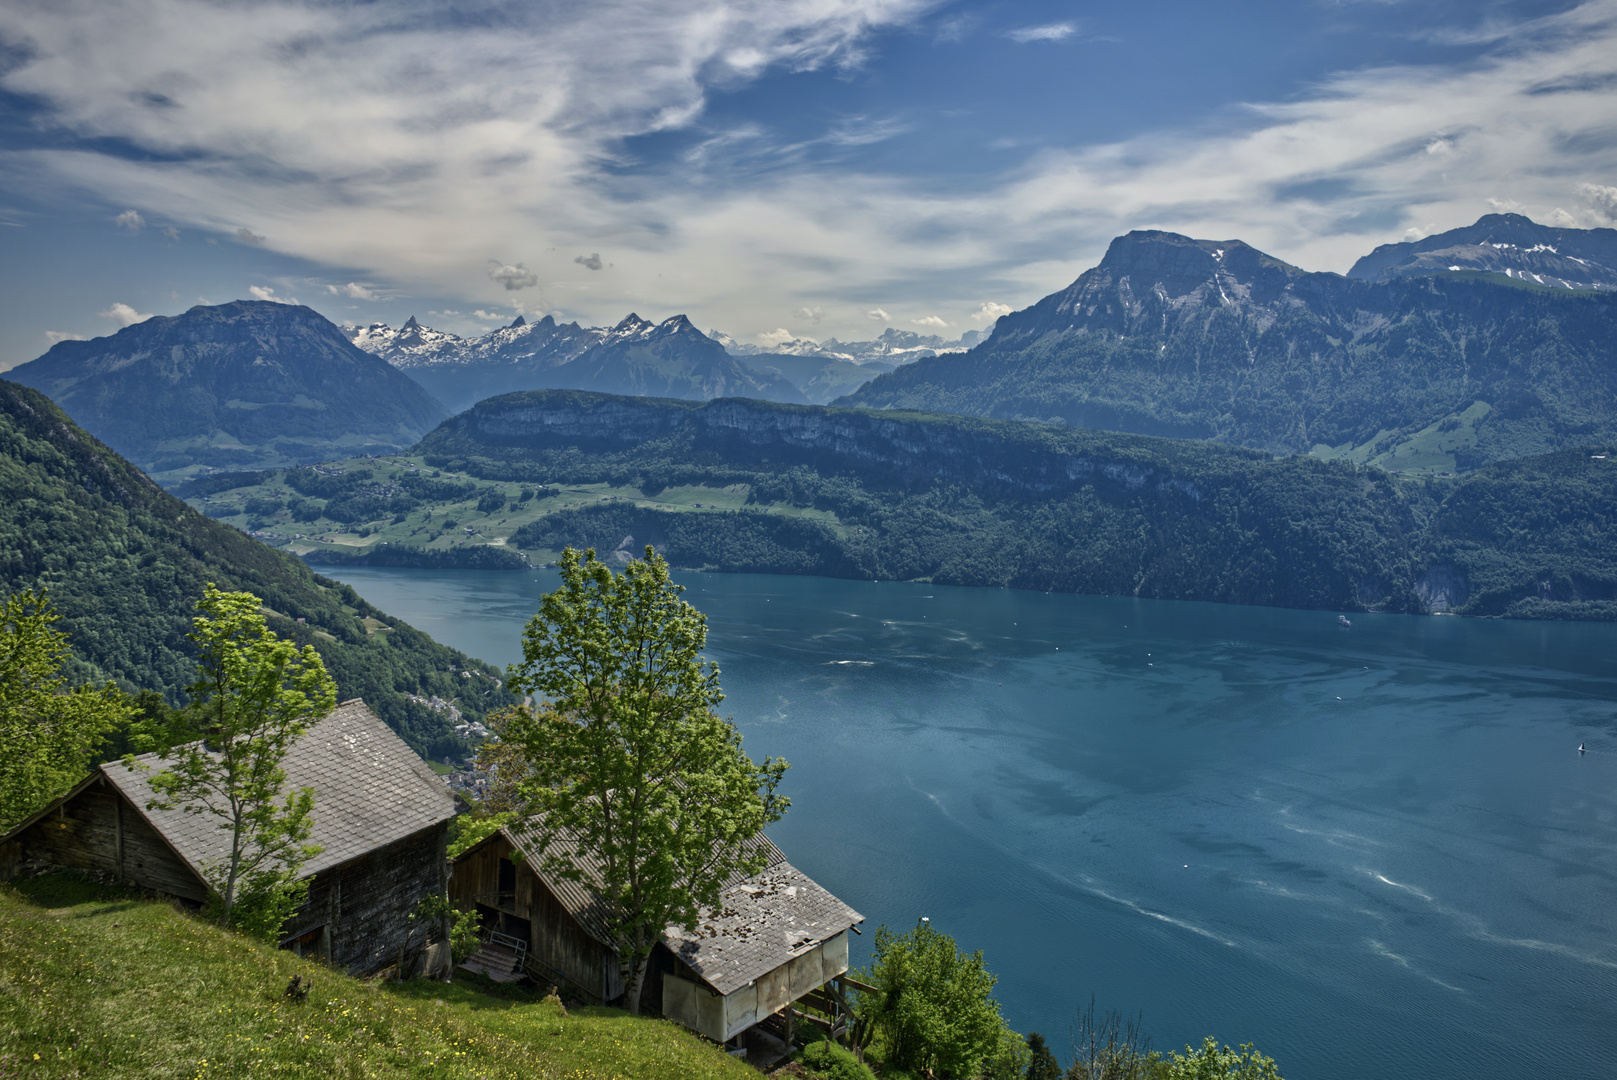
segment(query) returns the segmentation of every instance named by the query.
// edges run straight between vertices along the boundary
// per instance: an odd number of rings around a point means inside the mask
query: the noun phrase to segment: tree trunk
[[[625,987],[625,1007],[631,1014],[640,1015],[640,1001],[644,980],[649,964],[650,948],[645,945],[640,935],[637,933],[634,949],[628,961],[621,964]]]

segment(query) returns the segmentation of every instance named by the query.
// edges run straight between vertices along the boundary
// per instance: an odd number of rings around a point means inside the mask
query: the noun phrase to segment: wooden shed
[[[327,959],[336,967],[358,974],[369,973],[395,961],[409,934],[408,916],[424,896],[442,894],[448,873],[447,828],[457,810],[445,783],[363,703],[353,698],[312,726],[283,758],[287,791],[307,787],[315,790],[312,842],[323,850],[302,867],[302,877],[311,881],[308,900],[285,925],[282,944]],[[60,867],[105,872],[131,885],[201,904],[209,895],[201,867],[228,854],[230,835],[213,816],[145,809],[152,794],[147,780],[165,767],[154,754],[135,759],[144,769],[129,770],[122,762],[106,763],[70,791],[0,839],[0,879],[24,870]]]
[[[645,1014],[664,1016],[722,1044],[808,997],[818,1003],[841,1000],[841,992],[825,987],[849,970],[849,931],[864,918],[791,864],[773,843],[761,834],[751,842],[769,861],[758,874],[733,879],[723,890],[718,908],[706,914],[693,932],[674,925],[666,928],[649,964],[640,1006]],[[451,901],[460,909],[482,911],[486,926],[522,943],[525,969],[536,980],[560,983],[590,1002],[611,1002],[623,993],[618,955],[606,928],[604,899],[590,883],[602,881],[599,865],[575,843],[562,837],[543,849],[533,821],[506,827],[458,857],[450,883]],[[582,871],[584,883],[562,879],[542,872],[548,855],[564,856]]]

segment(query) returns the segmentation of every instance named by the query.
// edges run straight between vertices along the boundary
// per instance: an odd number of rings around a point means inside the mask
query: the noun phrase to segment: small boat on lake
[[[1345,628],[1350,628],[1352,625],[1351,621],[1344,615],[1339,614],[1337,618],[1338,625]]]

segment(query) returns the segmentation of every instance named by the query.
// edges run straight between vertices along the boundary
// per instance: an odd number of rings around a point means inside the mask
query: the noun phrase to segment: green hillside
[[[758,1073],[671,1024],[607,1009],[560,1010],[542,1000],[496,997],[464,981],[448,985],[435,982],[379,983],[347,978],[306,959],[233,935],[165,904],[63,873],[0,887],[0,1067],[7,1076],[38,1078],[180,1078],[267,1075],[444,1080],[476,1077],[491,1080],[662,1080],[744,1080]],[[313,993],[301,1004],[286,999],[284,990],[294,973],[313,979]]]
[[[304,563],[197,513],[89,435],[39,392],[0,379],[0,591],[47,585],[77,659],[76,679],[113,677],[129,689],[157,689],[176,704],[193,675],[193,654],[185,636],[204,585],[210,581],[227,590],[249,590],[264,600],[273,630],[319,649],[342,697],[362,697],[418,751],[435,757],[464,752],[465,743],[453,735],[450,712],[409,698],[447,700],[472,720],[513,700],[498,684],[499,671],[444,646],[366,603],[348,587],[316,576]]]
[[[192,493],[197,506],[315,559],[446,565],[479,557],[547,560],[568,543],[631,556],[652,542],[676,565],[731,571],[811,574],[1332,609],[1602,619],[1617,615],[1617,459],[1577,450],[1486,468],[1462,479],[1404,478],[1349,460],[1281,458],[1216,445],[957,416],[719,401],[707,405],[567,392],[541,392],[491,399],[440,427],[409,455],[205,482]]]

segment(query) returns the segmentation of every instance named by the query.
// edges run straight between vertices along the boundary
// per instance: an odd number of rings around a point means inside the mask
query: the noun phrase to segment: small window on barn
[[[516,887],[516,868],[509,858],[501,857],[498,866],[498,887],[497,891],[501,894],[514,894]]]

